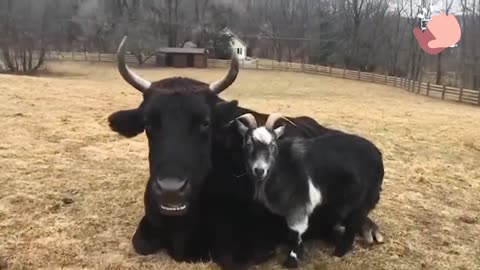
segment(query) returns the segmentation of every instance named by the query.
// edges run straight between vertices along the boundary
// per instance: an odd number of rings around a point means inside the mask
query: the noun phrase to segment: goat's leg
[[[337,244],[333,255],[338,257],[342,257],[352,249],[354,242],[356,233],[359,232],[362,226],[365,222],[367,215],[368,214],[361,210],[356,210],[349,214],[346,218],[344,222],[345,228],[345,232],[340,240]]]
[[[302,259],[304,251],[303,246],[302,236],[308,228],[308,216],[302,216],[291,217],[287,217],[287,223],[290,230],[289,245],[290,252],[289,253],[286,260],[283,265],[287,268],[298,268],[299,263],[299,259]]]

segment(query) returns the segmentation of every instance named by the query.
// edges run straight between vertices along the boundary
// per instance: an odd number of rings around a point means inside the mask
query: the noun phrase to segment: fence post
[[[343,73],[343,78],[346,78],[346,69],[344,66]]]
[[[430,86],[430,82],[428,82],[427,85],[427,90],[426,95],[429,96]]]
[[[85,52],[84,56],[85,54],[85,61],[88,61],[88,52]]]
[[[101,54],[102,53],[98,52],[98,61],[101,62]]]
[[[315,70],[318,75],[318,64],[315,64]]]
[[[460,88],[459,101],[461,102],[462,101],[463,91],[463,87]]]
[[[388,72],[385,72],[385,84],[388,85]]]
[[[360,68],[358,71],[358,79],[359,81],[361,77],[360,72]]]
[[[371,75],[371,80],[374,84],[375,80],[375,73],[372,72]]]
[[[480,90],[478,90],[478,105],[480,105]]]
[[[332,68],[333,67],[329,66],[329,73],[331,77],[332,75]]]
[[[394,87],[398,86],[397,85],[397,78],[395,74],[394,79]]]
[[[72,61],[74,61],[75,60],[74,55],[74,51],[72,51]]]
[[[258,71],[259,64],[259,60],[257,60],[256,63],[256,68]]]
[[[442,99],[443,101],[445,97],[446,85],[443,85],[442,95]]]
[[[422,83],[420,80],[418,83],[417,94],[419,94],[421,90],[421,88]]]

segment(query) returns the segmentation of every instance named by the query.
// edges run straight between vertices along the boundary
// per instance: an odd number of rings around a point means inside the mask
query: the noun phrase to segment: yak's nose
[[[186,190],[188,185],[188,181],[186,179],[172,178],[157,178],[156,180],[156,184],[160,192],[171,193],[184,193]]]
[[[260,178],[258,179],[262,179],[264,178],[266,174],[266,170],[265,169],[260,167],[256,167],[255,169],[254,167],[254,173],[255,177]]]

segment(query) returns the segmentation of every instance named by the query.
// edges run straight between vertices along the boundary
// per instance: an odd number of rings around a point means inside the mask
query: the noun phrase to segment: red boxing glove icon
[[[440,14],[439,16],[434,16],[431,21],[427,25],[427,29],[423,33],[420,28],[415,28],[413,32],[422,49],[427,53],[432,55],[437,54],[443,51],[444,49],[456,44],[460,40],[461,36],[461,29],[459,24],[455,16],[453,15]]]

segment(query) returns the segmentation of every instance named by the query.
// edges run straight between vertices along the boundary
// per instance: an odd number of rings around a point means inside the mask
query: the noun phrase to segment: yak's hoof
[[[259,249],[254,252],[253,258],[252,260],[254,264],[261,264],[266,262],[275,256],[275,250],[271,249]]]
[[[220,267],[223,270],[247,270],[248,268],[247,264],[236,262],[231,255],[230,253],[229,255],[225,255],[221,256],[217,262],[217,263]]]
[[[151,243],[146,239],[141,236],[138,232],[135,232],[132,239],[132,244],[135,251],[137,253],[141,255],[148,255],[156,253],[159,249],[159,248]]]

